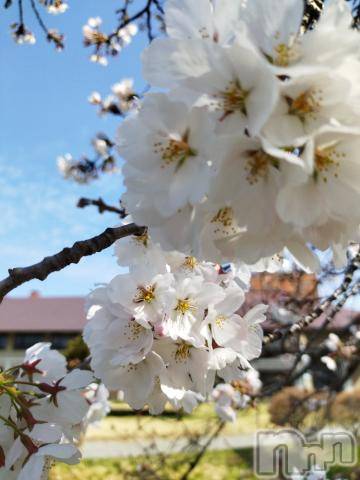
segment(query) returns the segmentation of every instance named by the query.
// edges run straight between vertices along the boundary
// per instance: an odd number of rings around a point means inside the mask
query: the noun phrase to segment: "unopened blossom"
[[[106,57],[104,55],[96,54],[92,54],[90,57],[90,61],[94,63],[98,63],[99,65],[106,66],[108,65],[108,61]]]
[[[100,93],[96,91],[95,91],[91,93],[91,94],[88,98],[89,103],[94,104],[92,105],[97,105],[101,104],[102,99]]]
[[[92,143],[95,150],[100,156],[105,157],[109,154],[109,146],[108,142],[105,139],[97,137],[93,139]]]
[[[117,36],[120,38],[123,43],[127,44],[131,43],[132,39],[138,32],[138,28],[136,24],[134,23],[130,23],[123,28],[121,29],[117,32]]]

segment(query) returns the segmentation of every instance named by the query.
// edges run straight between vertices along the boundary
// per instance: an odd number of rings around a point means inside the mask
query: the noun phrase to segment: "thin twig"
[[[341,285],[326,299],[322,303],[316,307],[314,311],[304,317],[299,321],[289,327],[279,329],[265,336],[262,343],[265,345],[281,339],[288,335],[298,332],[307,327],[316,319],[322,315],[333,302],[338,300],[346,291],[352,282],[355,271],[360,268],[360,254],[358,254],[351,262],[347,269],[346,268],[345,276]]]
[[[34,0],[30,0],[31,6],[33,11],[40,26],[46,35],[48,35],[49,32],[35,4]]]
[[[297,353],[294,363],[291,369],[287,375],[284,381],[285,384],[288,385],[292,384],[303,372],[296,372],[297,367],[303,355],[309,353],[311,349],[322,336],[326,328],[331,323],[334,318],[340,311],[343,307],[346,302],[350,297],[359,294],[360,283],[356,283],[353,287],[348,290],[331,310],[322,323],[321,327],[318,329],[310,339],[305,349]],[[316,347],[316,352],[319,353],[320,352],[318,347]]]
[[[43,281],[53,272],[59,271],[72,264],[76,264],[85,256],[89,256],[99,252],[111,246],[117,240],[132,235],[140,235],[144,233],[145,227],[140,227],[134,224],[127,225],[115,228],[108,228],[101,234],[92,238],[82,241],[78,241],[70,248],[65,248],[60,252],[54,255],[45,258],[39,263],[23,268],[17,268],[9,269],[9,276],[0,282],[0,303],[7,294],[19,286],[31,280],[36,279]]]
[[[19,24],[22,25],[24,24],[23,11],[23,7],[22,0],[18,0],[19,14]]]
[[[226,424],[226,422],[221,421],[216,429],[213,433],[208,439],[201,449],[195,457],[190,463],[188,468],[185,473],[184,473],[180,479],[181,480],[187,480],[190,474],[198,464],[206,452],[212,442],[221,432],[224,428]]]
[[[42,29],[46,36],[46,38],[49,42],[53,42],[58,50],[62,50],[64,48],[63,37],[63,36],[59,34],[54,30],[52,30],[48,29],[40,14],[40,13],[36,5],[34,0],[30,0],[31,7],[41,29]]]
[[[153,0],[147,0],[147,2],[143,9],[139,10],[138,12],[131,16],[126,18],[121,22],[113,33],[109,35],[109,40],[113,37],[117,36],[122,29],[134,21],[139,19],[146,14],[147,14],[151,11],[151,7],[153,2]]]
[[[120,208],[106,204],[100,196],[97,200],[81,197],[83,198],[80,198],[77,204],[78,209],[79,208],[84,208],[88,206],[95,206],[98,208],[98,212],[101,214],[106,211],[118,214],[123,220],[127,215],[125,208]]]

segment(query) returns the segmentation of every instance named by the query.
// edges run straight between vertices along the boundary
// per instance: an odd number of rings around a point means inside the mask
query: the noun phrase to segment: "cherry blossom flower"
[[[1,426],[0,443],[2,460],[0,464],[0,477],[22,479],[42,480],[47,477],[47,473],[55,460],[71,464],[78,463],[81,455],[74,443],[78,438],[77,429],[89,410],[89,405],[84,395],[88,386],[93,380],[93,374],[88,371],[75,370],[67,372],[65,357],[51,348],[50,343],[39,343],[28,349],[21,364],[0,373],[1,394],[0,399],[0,422]]]
[[[199,203],[207,192],[218,161],[217,155],[221,156],[220,143],[214,144],[211,140],[214,128],[214,122],[205,109],[201,108],[188,109],[186,105],[179,102],[173,102],[165,94],[152,94],[147,96],[138,115],[125,120],[119,129],[119,151],[128,160],[123,171],[127,188],[135,193],[136,185],[141,184],[141,192],[149,191],[148,200],[154,198],[154,208],[164,216],[169,216],[189,203],[194,204]],[[140,203],[132,195],[129,199],[125,193],[124,198],[125,205],[129,204],[136,205]],[[136,213],[133,209],[132,214],[136,221]]]
[[[259,356],[261,349],[262,331],[260,325],[264,318],[265,306],[259,305],[241,317],[237,313],[244,301],[244,294],[238,274],[243,270],[236,269],[230,274],[230,264],[224,271],[221,266],[175,251],[165,252],[147,234],[119,240],[115,247],[121,265],[125,264],[126,255],[131,254],[129,273],[120,274],[108,284],[93,291],[88,300],[88,322],[84,330],[84,338],[91,351],[91,365],[96,376],[110,389],[121,389],[124,393],[124,399],[135,409],[142,408],[147,405],[151,413],[160,413],[169,401],[175,408],[190,411],[211,393],[217,371],[231,380],[238,380],[244,370],[251,368],[248,361]],[[148,377],[142,388],[137,390],[136,386],[144,376]],[[226,331],[222,329],[219,318],[224,324],[227,317],[229,321]]]

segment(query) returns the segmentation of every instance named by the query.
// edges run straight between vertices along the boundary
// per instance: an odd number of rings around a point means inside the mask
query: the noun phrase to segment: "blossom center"
[[[212,218],[211,223],[215,224],[213,234],[221,237],[226,236],[233,234],[235,235],[239,232],[238,227],[235,221],[234,214],[232,207],[227,206],[220,209],[219,210],[216,215]]]
[[[292,40],[287,44],[282,42],[277,44],[274,48],[274,53],[273,57],[269,59],[272,63],[280,67],[287,67],[295,62],[299,59],[300,55],[299,46],[299,42],[295,35]]]
[[[250,389],[248,383],[245,381],[240,380],[236,380],[231,382],[231,386],[237,391],[240,393],[244,394],[248,394]]]
[[[226,317],[224,315],[220,315],[216,318],[215,323],[219,328],[223,328],[224,324],[226,320]]]
[[[195,270],[193,269],[197,266],[197,262],[198,263],[196,258],[192,256],[187,256],[183,264],[184,267],[189,269],[191,270]]]
[[[194,310],[197,308],[191,304],[189,300],[190,299],[179,299],[175,308],[175,310],[183,315],[189,311]]]
[[[190,352],[191,346],[187,344],[184,342],[183,342],[179,344],[177,349],[175,353],[175,360],[178,362],[187,360],[190,356]]]
[[[136,242],[145,247],[149,246],[148,245],[149,240],[149,236],[148,233],[145,233],[141,235],[135,235],[134,238]]]
[[[145,302],[150,304],[155,298],[155,287],[154,285],[151,285],[147,286],[139,286],[133,300],[134,303],[140,303]]]
[[[326,183],[328,180],[327,174],[332,171],[335,178],[339,177],[337,171],[340,165],[339,159],[345,157],[345,154],[340,152],[336,151],[334,147],[328,147],[323,149],[317,148],[315,152],[315,160],[314,179],[316,182],[321,174],[322,181]]]
[[[316,97],[315,92],[311,90],[307,90],[294,99],[287,97],[287,100],[289,104],[289,113],[297,116],[303,120],[308,116],[310,116],[319,110],[320,105],[319,101]]]
[[[142,333],[145,329],[139,324],[134,320],[133,319],[130,323],[130,334],[131,340],[135,340],[139,338]]]
[[[190,146],[188,142],[189,136],[188,130],[181,139],[175,138],[170,138],[165,145],[161,142],[154,143],[155,153],[160,154],[161,158],[164,163],[161,168],[163,168],[169,165],[175,164],[175,171],[177,171],[184,165],[188,158],[196,156],[197,152]]]
[[[219,223],[225,227],[230,227],[233,223],[233,214],[234,216],[233,209],[230,207],[223,207],[225,208],[221,208],[213,218],[210,223]]]
[[[283,43],[279,43],[275,48],[275,52],[274,63],[279,66],[287,66],[290,64],[291,54],[291,50],[289,46]]]
[[[251,186],[259,182],[260,179],[266,179],[268,175],[270,166],[272,166],[278,169],[279,167],[279,160],[260,149],[255,151],[248,151],[248,158],[245,167],[247,174],[246,179]]]
[[[239,81],[237,80],[229,83],[229,84],[225,91],[220,92],[218,96],[220,97],[222,109],[224,110],[225,114],[232,113],[238,111],[246,115],[246,101],[248,96],[250,92],[242,87]]]

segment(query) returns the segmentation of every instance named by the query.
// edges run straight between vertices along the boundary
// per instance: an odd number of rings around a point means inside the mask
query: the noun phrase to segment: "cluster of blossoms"
[[[95,157],[91,158],[84,156],[78,160],[76,159],[69,153],[62,155],[57,158],[57,163],[58,169],[63,178],[72,180],[80,184],[84,184],[88,183],[92,180],[98,178],[100,171],[104,173],[115,173],[117,170],[115,157],[113,155],[113,150],[114,144],[105,134],[99,133],[92,141]]]
[[[21,24],[15,23],[12,26],[12,35],[15,42],[20,45],[25,44],[30,44],[32,45],[36,43],[36,38],[34,34],[22,23]]]
[[[91,94],[88,99],[91,104],[99,107],[99,112],[101,115],[109,113],[121,116],[138,107],[138,96],[134,89],[134,83],[133,79],[128,79],[126,78],[112,86],[112,93],[103,99],[98,91],[96,91]]]
[[[258,372],[251,368],[250,370],[239,372],[238,380],[227,383],[219,383],[214,389],[211,396],[215,403],[215,410],[219,417],[224,421],[234,422],[236,419],[236,411],[247,407],[250,403],[253,396],[261,390],[262,383],[259,378]]]
[[[291,476],[291,480],[327,480],[327,474],[326,470],[321,469],[319,466],[316,465],[312,467],[310,471],[303,473],[302,473],[296,468],[294,468],[294,470]],[[341,478],[338,479],[341,480]]]
[[[201,401],[210,396],[214,385],[216,374],[226,382],[238,382],[239,389],[244,377],[244,370],[252,370],[249,361],[261,354],[263,332],[260,323],[265,319],[266,305],[259,304],[241,316],[239,310],[243,303],[250,274],[245,265],[237,268],[233,265],[226,268],[212,263],[198,261],[193,257],[177,252],[165,252],[145,234],[118,241],[116,248],[119,264],[130,268],[129,273],[116,276],[109,284],[95,289],[89,297],[88,322],[84,330],[84,338],[91,351],[91,368],[109,390],[123,390],[125,400],[136,410],[148,405],[150,412],[156,414],[162,411],[168,400],[175,409],[182,408],[189,413]]]
[[[134,23],[128,24],[122,28],[120,28],[113,33],[108,35],[101,31],[100,27],[102,23],[102,20],[101,17],[89,18],[87,24],[83,26],[83,30],[84,46],[94,46],[96,51],[90,56],[90,60],[104,66],[108,65],[108,61],[106,55],[110,55],[114,56],[119,54],[122,49],[127,45],[131,43],[132,39],[138,32],[138,26]]]
[[[168,0],[164,9],[168,37],[154,40],[143,56],[144,77],[153,87],[167,89],[165,93],[149,93],[138,112],[124,121],[119,130],[119,149],[126,162],[123,170],[127,191],[122,200],[136,223],[149,226],[152,237],[165,248],[180,250],[196,257],[221,263],[240,259],[251,263],[287,248],[303,265],[315,270],[318,266],[317,259],[308,247],[309,243],[321,250],[333,247],[335,261],[344,262],[344,251],[350,240],[357,240],[360,220],[359,202],[360,166],[358,155],[360,140],[359,33],[351,29],[352,19],[350,8],[343,0],[328,0],[316,28],[305,32],[301,25],[304,13],[304,2],[297,0],[212,0]]]
[[[70,464],[78,463],[81,455],[75,444],[82,429],[84,418],[88,413],[91,404],[87,398],[87,388],[93,380],[92,372],[77,370],[67,373],[65,357],[55,350],[51,350],[49,343],[39,343],[27,350],[23,363],[0,373],[0,479],[41,480],[47,478],[47,473],[53,462],[57,460]]]
[[[48,12],[49,13],[55,15],[61,14],[67,11],[69,7],[68,3],[67,3],[62,0],[40,0],[40,3],[44,5]]]

